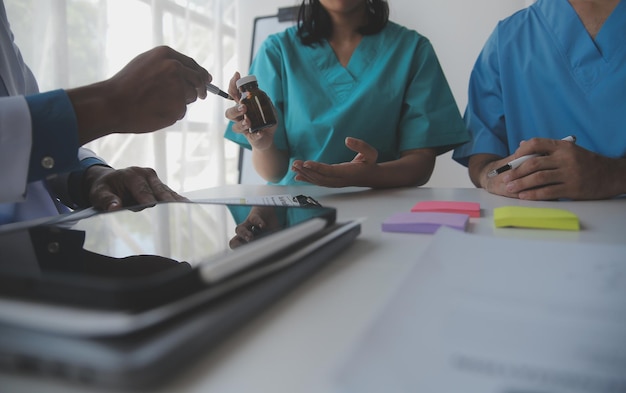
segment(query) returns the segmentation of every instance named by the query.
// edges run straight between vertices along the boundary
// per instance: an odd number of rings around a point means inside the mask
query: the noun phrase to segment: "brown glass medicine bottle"
[[[246,105],[247,109],[246,116],[250,125],[249,132],[256,132],[264,128],[274,126],[277,122],[271,102],[266,93],[259,89],[257,80],[254,74],[240,78],[236,83],[237,87],[241,94],[241,98],[240,103]]]

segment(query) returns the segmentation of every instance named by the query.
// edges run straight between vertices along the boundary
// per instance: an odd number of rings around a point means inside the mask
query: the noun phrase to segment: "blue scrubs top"
[[[262,44],[249,72],[257,76],[259,87],[269,95],[277,109],[279,124],[275,137],[275,144],[279,149],[287,150],[291,162],[296,159],[316,161],[331,164],[351,161],[356,153],[345,147],[345,138],[349,136],[361,139],[378,149],[380,163],[397,159],[402,151],[419,148],[437,148],[440,154],[468,140],[468,135],[448,84],[430,42],[416,32],[390,22],[379,34],[364,36],[345,69],[339,62],[328,42],[310,47],[302,45],[294,27],[270,37]],[[225,133],[225,137],[243,146],[250,148],[244,136],[233,132],[231,123]],[[295,173],[290,170],[278,184],[295,184]]]
[[[471,135],[471,141],[455,150],[453,159],[466,166],[471,155],[485,153],[506,157],[516,150],[520,141],[536,137],[560,139],[568,135],[575,135],[580,146],[605,156],[616,158],[626,156],[626,1],[620,1],[593,41],[568,0],[539,0],[531,6],[500,22],[482,50],[470,78],[468,105],[464,118]]]

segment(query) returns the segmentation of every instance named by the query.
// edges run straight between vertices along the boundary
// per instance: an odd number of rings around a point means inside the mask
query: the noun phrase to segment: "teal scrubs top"
[[[539,0],[531,6],[500,22],[488,40],[475,65],[470,78],[468,104],[464,118],[471,135],[471,141],[455,150],[453,159],[466,166],[471,155],[485,153],[508,157],[518,148],[520,141],[536,137],[559,139],[569,135],[577,136],[576,143],[584,148],[605,156],[615,158],[626,157],[626,1],[620,1],[593,41],[568,0]]]
[[[301,44],[294,27],[269,37],[262,45],[251,66],[250,74],[256,75],[260,89],[264,90],[272,100],[278,113],[279,125],[275,135],[275,144],[280,149],[289,151],[290,163],[297,159],[332,164],[352,161],[356,153],[345,147],[345,138],[349,136],[362,139],[378,150],[380,163],[397,159],[403,151],[419,148],[434,148],[443,153],[468,140],[468,135],[448,84],[429,40],[416,32],[390,22],[380,33],[363,37],[346,67],[342,67],[328,42],[310,47]],[[250,148],[244,136],[233,132],[231,123],[225,133],[225,137],[245,147]],[[290,170],[278,184],[295,184],[295,173]]]

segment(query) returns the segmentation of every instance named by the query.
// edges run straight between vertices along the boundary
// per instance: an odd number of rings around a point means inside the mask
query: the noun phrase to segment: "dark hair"
[[[332,30],[332,24],[330,16],[321,4],[319,0],[303,0],[298,12],[297,34],[303,44],[309,46],[320,43],[325,39],[331,38]],[[389,7],[386,0],[367,0],[367,24],[359,28],[358,32],[364,35],[371,35],[379,33],[386,25],[389,19]]]

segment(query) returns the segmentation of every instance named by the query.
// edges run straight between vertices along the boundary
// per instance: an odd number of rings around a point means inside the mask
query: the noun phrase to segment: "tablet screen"
[[[207,283],[197,272],[210,270],[211,264],[238,263],[245,258],[254,259],[257,254],[270,255],[275,243],[271,239],[279,239],[292,228],[316,218],[322,218],[329,225],[335,221],[335,210],[328,208],[234,205],[176,202],[108,213],[102,213],[76,220],[70,216],[51,225],[41,225],[17,231],[0,234],[2,256],[0,264],[0,294],[73,304],[106,307],[139,307],[163,301],[160,297],[182,296]],[[283,244],[300,240],[283,236]]]

